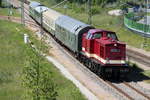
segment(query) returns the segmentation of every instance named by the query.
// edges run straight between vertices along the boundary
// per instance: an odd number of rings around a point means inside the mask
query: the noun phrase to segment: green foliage
[[[94,6],[94,8],[93,6],[91,10],[92,14],[93,15],[101,13],[100,12],[100,7]]]
[[[42,71],[41,77],[40,84],[41,82],[40,87],[40,91],[41,89],[40,94],[41,95],[42,95],[41,99],[42,97],[42,100],[56,100],[56,98],[58,95],[58,93],[56,91],[56,85],[53,81],[52,78],[52,74],[51,76],[49,71],[44,71],[43,73]]]
[[[13,77],[12,78],[12,74],[11,73],[6,71],[1,71],[0,69],[0,84],[7,83],[11,82]]]
[[[0,0],[0,7],[2,7],[2,0]]]
[[[53,82],[51,72],[45,68],[44,64],[41,63],[44,61],[44,56],[43,58],[40,54],[39,55],[37,51],[34,51],[34,49],[30,47],[28,48],[31,50],[28,50],[33,52],[34,53],[28,52],[29,57],[27,59],[26,65],[23,71],[24,76],[23,78],[23,82],[24,86],[28,88],[29,92],[28,93],[33,99],[34,100],[56,100],[56,98],[58,95],[58,93],[56,91],[56,84]]]
[[[77,7],[74,5],[73,7],[72,5],[72,9],[74,9],[74,10],[74,12],[78,13],[82,13],[85,12],[85,7],[81,6],[82,7]],[[75,10],[74,7],[75,8],[76,7],[77,8]]]
[[[7,21],[1,21],[0,19],[0,100],[24,100],[22,97],[25,91],[25,90],[21,85],[21,78],[20,80],[22,66],[24,65],[24,54],[25,56],[24,50],[25,46],[23,45],[23,41],[22,39],[23,35],[18,32],[17,32],[16,28],[21,29],[22,31],[22,26],[21,28],[18,24],[12,23],[11,24]],[[24,29],[23,32],[26,32]]]
[[[6,16],[10,15],[9,14],[10,9],[8,8],[0,8],[0,15]],[[21,17],[20,16],[20,12],[19,14],[17,9],[13,9],[12,7],[11,11],[12,9],[12,15],[9,16]]]
[[[150,77],[150,70],[146,70],[142,73],[148,77]],[[150,80],[145,80],[146,83],[150,84]]]

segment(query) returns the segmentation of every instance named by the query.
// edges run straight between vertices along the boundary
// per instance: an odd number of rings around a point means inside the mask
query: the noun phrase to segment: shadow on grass
[[[128,81],[131,82],[129,81],[137,82],[150,80],[150,76],[148,76],[144,75],[144,70],[140,68],[135,64],[129,66],[131,67],[131,72],[129,73],[127,77],[127,81]]]

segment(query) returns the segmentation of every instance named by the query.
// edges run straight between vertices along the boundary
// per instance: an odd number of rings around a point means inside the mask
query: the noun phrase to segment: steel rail
[[[150,67],[150,57],[141,53],[139,53],[139,52],[128,49],[127,48],[127,53],[126,53],[130,61],[130,59],[132,59],[148,67]]]
[[[138,90],[126,82],[123,82],[123,84],[129,87],[135,91],[149,100],[150,100],[150,97]]]
[[[106,83],[110,85],[110,86],[114,88],[126,97],[130,100],[134,100],[134,99],[122,90],[110,82],[109,81],[105,81]]]

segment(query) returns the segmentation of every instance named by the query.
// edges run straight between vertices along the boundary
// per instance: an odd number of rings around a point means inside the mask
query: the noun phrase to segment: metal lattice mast
[[[91,12],[92,0],[88,0],[88,24],[92,24],[92,12]]]
[[[41,22],[40,27],[40,35],[43,35],[43,28],[42,30],[43,22],[43,16],[42,7],[40,5],[40,13],[41,11],[40,15],[41,13],[40,22]]]
[[[22,25],[25,25],[25,21],[24,12],[24,0],[22,0],[21,3],[21,21]]]
[[[8,18],[10,19],[11,14],[12,14],[11,1],[12,0],[7,0],[6,3],[7,1],[8,13]]]

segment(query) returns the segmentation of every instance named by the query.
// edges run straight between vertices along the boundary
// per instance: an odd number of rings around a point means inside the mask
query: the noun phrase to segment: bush
[[[29,45],[29,49],[33,51],[32,52],[28,52],[27,50],[27,54],[29,55],[27,58],[26,64],[23,70],[23,74],[22,78],[24,87],[28,88],[29,92],[28,90],[28,95],[32,97],[33,100],[56,100],[56,98],[58,95],[56,89],[56,84],[55,84],[53,79],[52,76],[52,72],[48,70],[45,64],[45,60],[44,56],[40,55],[39,52],[36,51],[35,48],[31,48]]]
[[[76,4],[72,3],[70,5],[71,10],[72,8],[74,12],[75,10],[75,13],[81,13],[85,12],[86,8],[85,10],[85,7],[82,5],[81,4],[79,8],[78,6],[80,5]]]
[[[94,7],[91,9],[92,15],[94,15],[100,13],[100,7]]]

